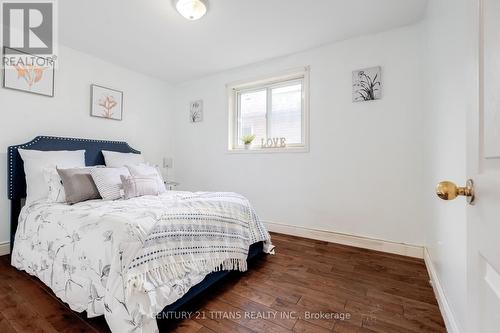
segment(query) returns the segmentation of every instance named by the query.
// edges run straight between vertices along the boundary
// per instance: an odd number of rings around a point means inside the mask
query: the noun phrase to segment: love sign
[[[262,138],[261,141],[261,148],[285,148],[286,146],[286,138],[282,137],[283,138],[268,138],[266,139]]]

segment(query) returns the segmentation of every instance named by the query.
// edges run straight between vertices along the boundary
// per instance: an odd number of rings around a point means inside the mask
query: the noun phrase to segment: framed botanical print
[[[190,121],[191,123],[195,123],[203,121],[203,100],[198,100],[190,103],[190,111],[189,115]]]
[[[362,102],[369,101],[378,100],[382,98],[382,82],[381,73],[382,71],[380,66],[375,67],[367,68],[364,69],[353,71],[352,78],[352,102]]]
[[[31,93],[50,97],[54,97],[55,61],[51,58],[45,58],[30,54],[11,48],[3,47],[4,58],[3,75],[3,87],[9,89]]]
[[[91,116],[98,117],[115,120],[122,120],[123,110],[123,92],[114,89],[103,87],[98,85],[92,84],[91,87]]]

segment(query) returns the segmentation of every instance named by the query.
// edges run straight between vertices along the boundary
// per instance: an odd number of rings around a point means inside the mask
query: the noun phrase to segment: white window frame
[[[271,75],[262,77],[255,79],[235,82],[227,85],[227,91],[229,115],[228,128],[228,151],[236,153],[264,153],[287,152],[309,152],[309,67],[302,67]],[[238,136],[240,105],[239,100],[240,94],[255,91],[267,90],[267,102],[266,118],[270,115],[272,107],[270,95],[271,89],[288,85],[293,81],[302,82],[302,143],[298,144],[289,144],[284,148],[261,148],[260,141],[246,151]],[[269,122],[266,122],[267,128],[269,133]]]

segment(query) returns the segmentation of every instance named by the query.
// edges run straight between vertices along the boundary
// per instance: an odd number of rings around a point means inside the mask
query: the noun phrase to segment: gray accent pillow
[[[65,193],[67,203],[71,204],[94,199],[102,199],[90,173],[91,168],[73,168],[71,169],[56,169],[62,181]]]
[[[128,199],[136,197],[148,195],[152,195],[156,196],[160,194],[161,190],[157,178],[158,176],[154,174],[150,175],[132,176],[127,177],[122,175],[121,178],[123,186],[124,195],[124,199]]]

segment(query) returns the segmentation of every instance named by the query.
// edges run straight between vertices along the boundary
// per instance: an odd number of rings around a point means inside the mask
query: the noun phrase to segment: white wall
[[[164,156],[174,156],[175,179],[181,182],[181,189],[240,192],[249,198],[265,221],[426,246],[459,330],[464,332],[466,313],[466,207],[462,201],[443,202],[436,199],[433,188],[438,181],[448,178],[462,184],[466,178],[465,132],[466,110],[473,102],[470,91],[473,80],[471,21],[472,10],[470,0],[430,0],[425,22],[418,25],[332,44],[304,52],[210,76],[172,88],[160,81],[125,69],[62,46],[56,78],[56,98],[49,98],[0,89],[0,109],[3,117],[0,128],[0,188],[6,189],[6,146],[26,142],[38,134],[125,140],[135,148],[142,150],[148,160],[159,164]],[[225,85],[230,82],[258,77],[305,65],[311,67],[310,152],[275,154],[231,154],[226,151],[228,114]],[[113,87],[125,91],[124,121],[119,122],[89,117],[90,83]],[[384,97],[379,102],[351,103],[351,70],[377,65],[383,66]],[[9,239],[8,202],[5,189],[0,196],[0,243]],[[188,120],[188,103],[199,98],[204,100],[205,114],[203,123],[191,124]]]
[[[466,305],[466,248],[467,240],[466,217],[466,204],[464,200],[445,202],[437,199],[433,188],[441,180],[452,180],[463,186],[467,178],[466,169],[466,110],[477,106],[474,99],[477,91],[476,82],[477,64],[475,56],[478,44],[474,43],[476,39],[472,25],[474,12],[473,2],[466,0],[442,0],[429,2],[425,24],[426,45],[424,49],[425,91],[426,164],[424,181],[425,187],[424,198],[428,221],[426,245],[449,307],[451,321],[449,328],[451,333],[455,329],[465,333],[465,322],[467,318]]]
[[[0,122],[0,189],[0,226],[0,242],[9,240],[9,211],[10,207],[6,192],[7,187],[6,152],[9,145],[24,143],[39,135],[50,135],[102,139],[121,140],[129,142],[131,146],[142,151],[148,161],[160,163],[163,156],[171,156],[172,148],[171,131],[172,125],[171,116],[172,103],[171,87],[159,80],[122,68],[69,48],[61,47],[58,58],[59,67],[56,71],[56,96],[52,98],[4,89],[0,89],[0,110],[2,118]],[[93,83],[99,84],[124,91],[124,105],[123,122],[90,117],[90,85]]]
[[[183,189],[194,190],[237,191],[248,197],[264,220],[273,222],[420,245],[424,242],[421,194],[423,128],[421,106],[422,99],[420,74],[421,40],[421,27],[413,26],[375,35],[345,41],[193,81],[179,86],[176,93],[174,163],[177,180],[181,182]],[[251,78],[309,64],[311,69],[310,114],[310,153],[232,154],[226,152],[228,113],[225,85],[234,81]],[[378,65],[383,67],[384,95],[381,101],[363,103],[351,103],[351,70]],[[203,122],[195,124],[188,123],[188,102],[198,99],[204,99],[205,114]]]

